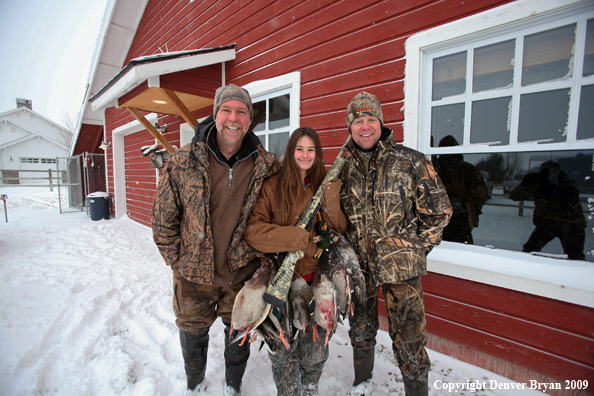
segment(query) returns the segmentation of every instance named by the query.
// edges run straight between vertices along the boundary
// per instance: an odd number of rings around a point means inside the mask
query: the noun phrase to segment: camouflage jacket
[[[171,156],[163,170],[155,197],[151,215],[153,238],[167,265],[178,269],[185,278],[192,282],[209,285],[213,283],[214,273],[214,251],[210,218],[210,189],[211,183],[206,138],[209,130],[216,131],[213,120],[205,126],[201,134],[197,128],[197,134],[192,143],[183,147]],[[246,198],[241,210],[240,219],[234,230],[227,254],[231,272],[243,267],[256,257],[257,251],[247,244],[243,236],[247,220],[254,204],[258,197],[263,180],[279,172],[280,167],[275,154],[269,153],[263,148],[258,138],[249,130],[247,136],[256,147],[255,159],[255,163]]]
[[[364,167],[358,158],[357,149],[352,142],[348,143],[345,157],[347,161],[341,173],[342,184],[341,195],[341,202],[349,223],[346,235],[356,252],[363,268],[367,271],[373,286],[388,283],[398,283],[425,274],[427,270],[426,255],[441,241],[443,228],[448,224],[452,211],[448,196],[439,177],[430,162],[421,153],[397,144],[390,130],[384,126],[382,137],[370,159],[368,171],[365,175]]]

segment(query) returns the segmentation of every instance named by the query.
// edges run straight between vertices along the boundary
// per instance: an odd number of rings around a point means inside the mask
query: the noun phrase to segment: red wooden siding
[[[594,309],[584,307],[488,285],[432,273],[423,277],[424,299],[427,315],[427,332],[472,348],[559,380],[581,380],[594,378]]]
[[[402,140],[402,122],[403,86],[405,63],[404,41],[413,33],[509,2],[509,0],[478,0],[472,1],[452,0],[380,1],[375,3],[339,1],[334,2],[254,0],[237,2],[209,0],[197,2],[151,0],[148,4],[125,62],[137,57],[168,51],[177,51],[237,44],[237,59],[226,64],[227,81],[240,85],[297,71],[302,73],[301,98],[301,126],[311,126],[318,131],[325,147],[336,148],[342,144],[347,134],[345,127],[345,110],[349,100],[358,92],[365,89],[375,93],[383,104],[385,124],[395,130],[396,139]],[[336,155],[332,150],[325,157],[326,163],[331,163]]]
[[[100,153],[104,152],[99,148],[103,137],[103,125],[82,124],[78,139],[76,141],[76,145],[74,149],[73,155],[78,155],[86,152],[91,153]]]

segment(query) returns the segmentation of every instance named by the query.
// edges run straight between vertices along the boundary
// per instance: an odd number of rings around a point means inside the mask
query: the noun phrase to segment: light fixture
[[[167,124],[162,125],[164,126],[159,126],[157,120],[154,125],[155,128],[158,132],[163,133],[167,131]]]
[[[99,148],[103,150],[107,150],[111,145],[111,142],[107,143],[105,141],[103,142],[102,143]]]
[[[152,103],[161,104],[167,104],[167,101],[156,99],[152,100],[154,102]]]

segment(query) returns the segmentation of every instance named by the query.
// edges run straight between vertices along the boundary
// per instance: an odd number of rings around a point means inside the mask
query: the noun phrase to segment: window
[[[251,127],[255,133],[259,136],[265,148],[269,151],[276,153],[282,157],[290,135],[290,94],[288,89],[281,92],[276,92],[257,99],[264,99],[253,103],[254,115],[254,119]]]
[[[254,110],[253,122],[251,127],[268,151],[278,154],[281,159],[291,132],[299,127],[300,80],[299,72],[261,81],[257,81],[244,86],[249,92],[252,98]]]
[[[430,157],[443,180],[455,214],[444,233],[444,240],[530,253],[556,258],[594,261],[593,203],[594,183],[594,27],[594,3],[570,0],[546,5],[536,0],[521,0],[411,37],[407,43],[407,78],[405,88],[405,144],[421,151]]]
[[[20,162],[23,163],[32,163],[51,164],[56,164],[57,160],[54,158],[20,158]]]
[[[423,109],[427,109],[423,122],[427,126],[421,141],[427,153],[437,153],[440,141],[447,135],[455,137],[459,147],[466,151],[478,148],[482,151],[490,151],[494,145],[505,151],[524,151],[529,144],[535,150],[570,149],[581,143],[592,145],[594,137],[594,118],[591,110],[594,105],[594,13],[587,15],[576,15],[571,22],[567,19],[517,30],[506,37],[494,37],[427,54],[427,69],[431,83],[425,88]]]

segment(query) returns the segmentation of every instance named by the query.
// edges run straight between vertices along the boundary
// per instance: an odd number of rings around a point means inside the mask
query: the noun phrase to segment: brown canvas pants
[[[222,318],[223,322],[227,325],[231,323],[231,316],[235,298],[243,286],[243,283],[231,286],[223,286],[201,285],[191,283],[182,276],[178,270],[173,270],[173,309],[176,316],[176,324],[181,331],[194,334],[207,332],[218,317]]]

